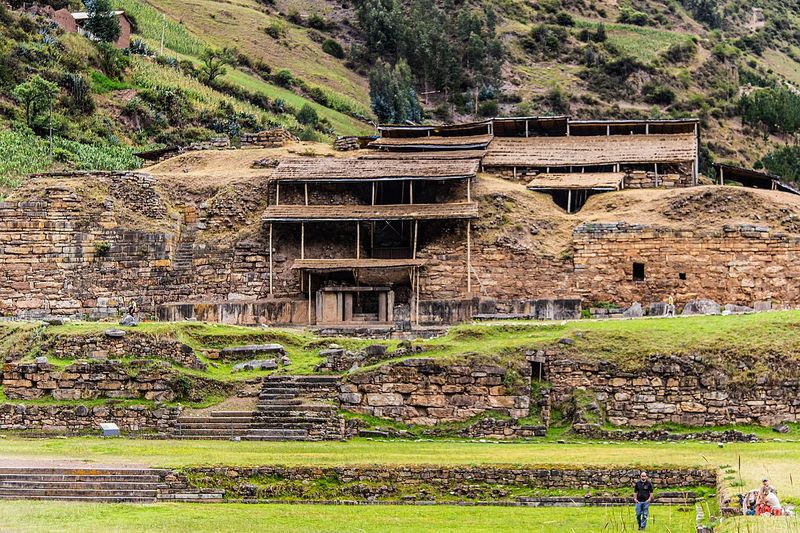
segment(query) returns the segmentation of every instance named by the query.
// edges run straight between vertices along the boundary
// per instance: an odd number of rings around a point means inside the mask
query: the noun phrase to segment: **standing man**
[[[667,305],[667,311],[666,316],[670,316],[675,317],[676,315],[675,307],[674,303],[674,299],[673,295],[670,294]]]
[[[645,530],[647,519],[648,519],[649,507],[653,497],[653,485],[649,480],[645,471],[640,473],[640,479],[635,483],[634,496],[636,517],[640,532]]]

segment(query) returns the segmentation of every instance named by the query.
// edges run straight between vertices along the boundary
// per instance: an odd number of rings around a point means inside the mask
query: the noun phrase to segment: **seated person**
[[[779,516],[783,514],[781,505],[776,494],[771,492],[768,487],[764,486],[760,489],[758,504],[756,508],[756,516],[764,515]]]

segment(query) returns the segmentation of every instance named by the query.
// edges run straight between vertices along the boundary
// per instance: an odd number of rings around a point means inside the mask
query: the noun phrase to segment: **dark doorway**
[[[633,281],[643,281],[645,278],[645,265],[642,263],[633,263],[633,273],[632,277]]]

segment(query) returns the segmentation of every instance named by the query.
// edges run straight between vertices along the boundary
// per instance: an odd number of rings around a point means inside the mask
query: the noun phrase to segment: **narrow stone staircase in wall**
[[[213,411],[209,417],[180,417],[171,436],[178,439],[236,439],[256,441],[323,440],[341,439],[344,435],[344,418],[337,414],[337,402],[340,380],[339,376],[307,376],[273,375],[264,378],[255,411]]]
[[[0,500],[52,500],[106,502],[114,503],[131,502],[148,503],[161,500],[176,501],[195,501],[214,502],[222,500],[222,491],[201,489],[191,486],[184,476],[167,470],[149,469],[119,469],[28,467],[0,467]]]

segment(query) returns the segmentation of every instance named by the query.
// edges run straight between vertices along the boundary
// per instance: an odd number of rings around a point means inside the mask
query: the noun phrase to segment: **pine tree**
[[[84,28],[97,39],[103,42],[114,43],[121,37],[121,28],[118,17],[114,12],[110,0],[87,0],[86,4],[87,8],[88,18]]]

